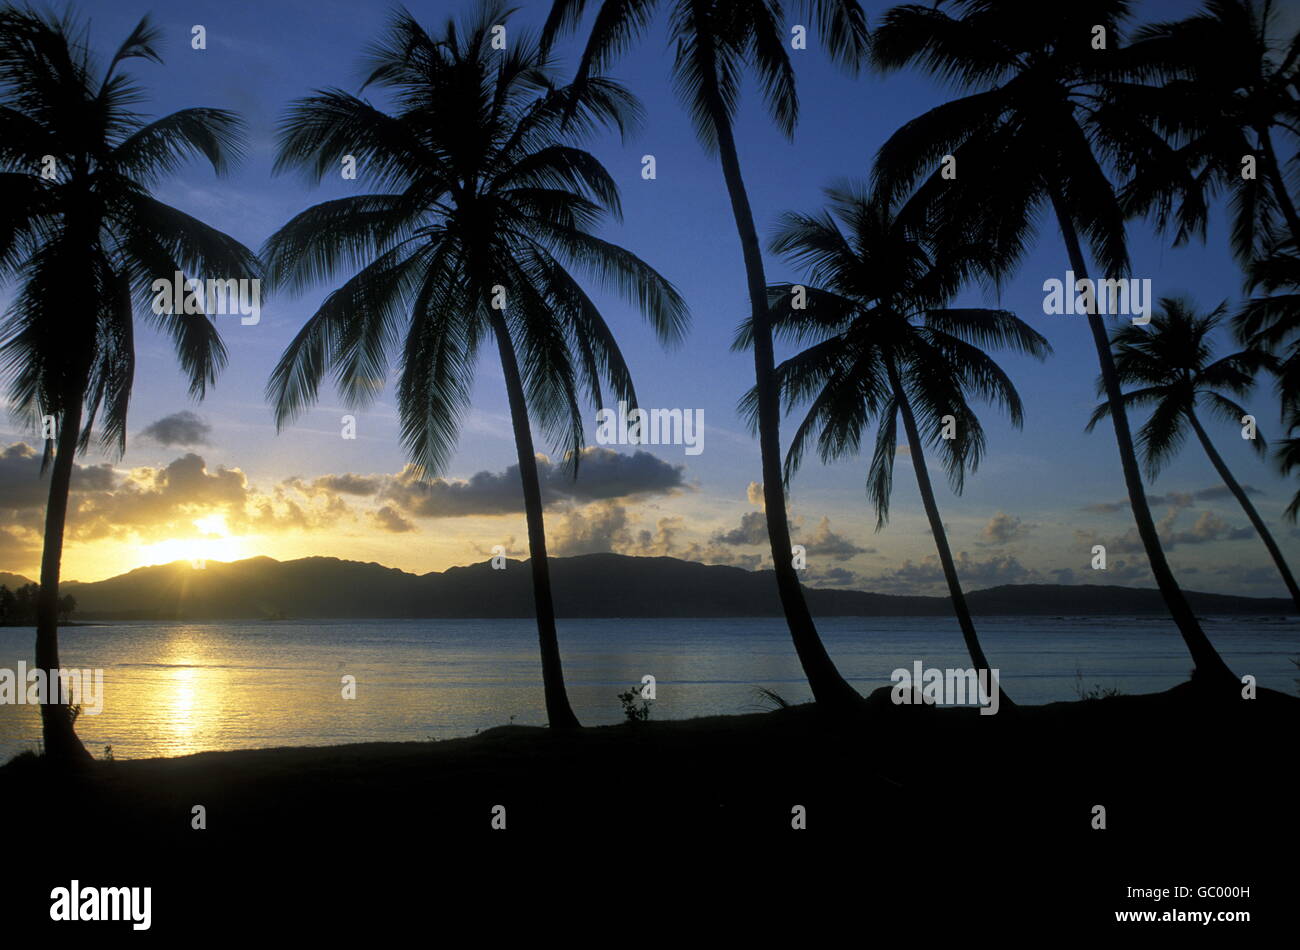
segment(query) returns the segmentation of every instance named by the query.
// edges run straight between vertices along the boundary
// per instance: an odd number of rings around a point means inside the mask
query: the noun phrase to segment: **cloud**
[[[630,544],[632,536],[628,530],[628,513],[624,506],[610,502],[604,502],[567,511],[550,532],[549,548],[557,556],[571,556],[585,554],[610,552]]]
[[[955,567],[963,591],[1007,584],[1047,582],[1037,570],[1026,567],[1013,555],[994,555],[984,560],[978,560],[963,551],[955,559]],[[909,559],[900,567],[876,576],[863,579],[870,589],[886,593],[905,594],[941,593],[947,590],[946,581],[937,555],[928,555],[918,562]]]
[[[1162,495],[1148,494],[1147,499],[1149,506],[1154,507],[1170,506],[1177,509],[1193,506],[1196,501],[1216,501],[1232,498],[1232,492],[1224,485],[1220,484],[1189,492],[1171,492]],[[1093,503],[1081,506],[1081,510],[1093,513],[1110,513],[1127,512],[1131,510],[1128,498],[1118,501]],[[1250,485],[1242,485],[1243,491],[1248,495],[1264,495],[1262,491]]]
[[[747,487],[747,498],[750,504],[757,506],[761,509],[765,507],[765,503],[763,483],[755,481],[751,481]]]
[[[1174,498],[1170,511],[1156,522],[1157,533],[1165,550],[1172,550],[1181,545],[1196,545],[1214,542],[1243,540],[1255,537],[1253,529],[1248,526],[1234,527],[1216,513],[1207,510],[1200,513],[1190,528],[1176,530],[1175,526],[1185,508],[1193,506],[1190,494]],[[1102,543],[1110,553],[1145,553],[1145,547],[1134,525],[1118,538],[1105,538],[1094,531],[1075,531],[1076,543],[1090,547]]]
[[[385,505],[373,513],[374,520],[383,530],[394,533],[404,533],[416,530],[414,525],[391,506]]]
[[[1025,524],[1019,519],[999,510],[984,527],[981,533],[981,540],[977,543],[983,546],[997,546],[1004,545],[1024,537],[1034,526]]]
[[[718,533],[712,538],[713,543],[737,546],[751,546],[768,543],[766,515],[760,511],[751,511],[742,515],[740,525],[732,530]]]
[[[140,436],[166,446],[198,446],[207,445],[212,427],[192,411],[184,410],[158,419],[140,432]]]
[[[43,509],[48,499],[49,482],[40,472],[41,453],[24,442],[8,445],[0,454],[0,510]],[[71,485],[71,492],[105,491],[113,487],[117,478],[110,464],[87,466],[74,463]]]
[[[377,476],[365,476],[348,473],[337,475],[327,475],[316,478],[311,483],[312,489],[330,492],[362,496],[373,496],[381,490],[384,484],[384,478]]]
[[[639,451],[630,455],[599,447],[589,447],[582,450],[576,480],[566,466],[556,465],[544,456],[538,456],[539,479],[545,506],[673,494],[690,488],[683,479],[684,466],[668,464],[649,452]],[[517,464],[499,472],[481,471],[464,480],[444,479],[421,480],[412,465],[388,480],[378,494],[413,516],[437,518],[517,514],[523,511],[522,483]]]
[[[254,488],[240,469],[221,467],[210,469],[202,456],[189,452],[160,467],[141,466],[121,474],[108,465],[74,467],[66,531],[68,541],[90,541],[105,538],[148,540],[200,536],[195,519],[221,513],[232,535],[332,528],[342,519],[356,517],[341,496],[288,478],[265,493]],[[40,454],[24,443],[15,443],[0,451],[0,522],[6,522],[9,530],[39,542],[49,483],[40,473]]]
[[[801,532],[797,527],[794,533],[796,541],[804,545],[808,556],[828,557],[836,561],[843,561],[862,553],[871,553],[874,549],[860,547],[832,530],[829,517],[823,517],[810,537],[806,539],[800,536]]]
[[[808,556],[828,557],[837,561],[843,561],[862,553],[872,553],[875,549],[862,547],[833,531],[828,517],[823,517],[811,534],[805,538],[800,524],[791,524],[791,538],[797,543],[803,544]],[[732,546],[757,546],[769,544],[765,512],[751,511],[743,514],[739,525],[733,529],[716,533],[711,539],[710,544]]]
[[[810,568],[804,582],[808,586],[855,589],[861,582],[859,575],[852,571],[842,567],[831,567],[820,570]]]

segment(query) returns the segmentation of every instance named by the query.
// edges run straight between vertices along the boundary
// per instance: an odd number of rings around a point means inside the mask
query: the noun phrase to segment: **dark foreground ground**
[[[0,892],[5,933],[49,924],[50,889],[70,884],[152,886],[153,927],[143,935],[120,923],[59,923],[65,937],[175,940],[176,935],[367,933],[377,942],[404,931],[424,943],[493,945],[509,937],[550,944],[696,945],[697,940],[872,944],[901,929],[917,944],[939,933],[966,932],[978,947],[995,945],[1009,932],[1035,929],[1053,945],[1095,930],[1123,943],[1214,934],[1221,945],[1270,932],[1294,934],[1299,914],[1295,764],[1300,700],[1263,689],[1254,701],[1210,701],[1187,684],[1165,693],[1023,708],[983,717],[970,710],[893,706],[882,690],[856,715],[831,717],[810,705],[755,715],[591,728],[570,735],[513,726],[454,741],[207,753],[182,758],[97,763],[81,774],[61,774],[29,755],[0,769],[6,864],[16,871]],[[1250,911],[1251,922],[1116,923],[1115,911]],[[1250,897],[1196,898],[1205,887],[1249,887]],[[1171,889],[1161,901],[1129,897],[1129,887]],[[191,828],[194,805],[206,807],[207,830]],[[505,805],[505,830],[491,827],[495,805]],[[806,809],[806,830],[792,828],[793,807]],[[1092,828],[1096,805],[1106,808],[1104,831]]]

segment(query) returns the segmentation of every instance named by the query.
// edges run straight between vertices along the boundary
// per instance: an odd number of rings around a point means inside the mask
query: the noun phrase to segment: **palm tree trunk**
[[[36,606],[36,631],[35,654],[36,666],[46,673],[47,693],[41,707],[43,740],[46,757],[65,762],[90,762],[91,757],[75,733],[71,711],[55,693],[60,663],[58,636],[58,589],[71,479],[80,427],[82,408],[81,393],[68,397],[56,436],[57,448],[51,468],[51,478],[47,507],[39,589]]]
[[[703,95],[716,133],[722,167],[741,244],[751,304],[759,437],[765,511],[773,565],[780,598],[795,649],[816,702],[841,707],[856,703],[861,698],[843,678],[826,651],[809,610],[794,565],[783,480],[779,431],[780,407],[776,383],[774,352],[761,248],[743,178],[730,120],[715,84],[704,83]],[[716,63],[710,38],[701,35],[697,39],[706,77],[716,75]]]
[[[925,460],[924,446],[910,405],[893,361],[887,359],[886,364],[891,386],[901,414],[908,443],[911,461],[954,609],[968,652],[977,671],[991,669],[978,638],[965,596],[961,587],[951,550],[940,514]],[[1012,703],[1003,690],[999,703]]]
[[[1125,482],[1138,531],[1159,589],[1194,661],[1196,673],[1211,683],[1236,683],[1236,678],[1206,636],[1178,584],[1166,559],[1147,500],[1104,320],[1099,313],[1087,315],[1100,365],[1104,388],[1110,409]],[[1076,229],[1058,193],[1053,191],[1051,199],[1076,279],[1086,278],[1087,271]]]
[[[1300,218],[1287,190],[1276,155],[1270,133],[1266,125],[1257,129],[1265,170],[1275,199],[1287,222],[1297,249],[1300,250]]]
[[[1188,411],[1188,418],[1207,455],[1226,486],[1238,501],[1269,552],[1290,594],[1298,612],[1300,612],[1300,590],[1283,555],[1256,509],[1215,448],[1194,412]]]
[[[545,701],[549,725],[553,729],[579,728],[580,724],[570,705],[565,687],[557,634],[545,534],[541,490],[526,401],[513,345],[505,322],[499,311],[492,311],[491,324],[497,343],[506,384],[523,488],[535,606],[537,620]]]

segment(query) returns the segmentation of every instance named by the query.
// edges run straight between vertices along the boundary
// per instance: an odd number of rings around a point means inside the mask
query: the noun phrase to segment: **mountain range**
[[[503,570],[494,570],[487,562],[419,575],[375,564],[319,556],[286,561],[257,557],[228,563],[209,561],[201,570],[184,561],[140,568],[99,582],[64,582],[59,589],[77,598],[77,620],[168,620],[298,618],[518,618],[534,616],[528,563],[510,559]],[[633,557],[610,553],[553,558],[550,564],[558,617],[741,617],[780,616],[780,606],[772,572],[706,564],[666,557]],[[1004,585],[968,593],[972,613],[986,615],[1131,615],[1167,612],[1157,590],[1109,585]],[[806,588],[809,605],[815,616],[947,616],[952,611],[947,597],[891,595],[850,590]],[[1255,598],[1186,591],[1190,604],[1198,614],[1292,614],[1293,603],[1283,598]],[[28,580],[18,575],[0,573],[0,582],[12,588]]]

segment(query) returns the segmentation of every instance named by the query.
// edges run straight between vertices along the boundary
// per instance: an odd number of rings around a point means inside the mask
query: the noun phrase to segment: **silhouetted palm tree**
[[[767,284],[760,245],[732,128],[745,71],[753,71],[769,110],[784,135],[792,136],[799,108],[793,70],[788,55],[789,23],[779,0],[600,0],[578,69],[578,84],[592,71],[603,69],[649,28],[657,13],[665,14],[674,46],[672,76],[706,151],[719,156],[741,244],[753,323],[757,414],[767,527],[778,591],[797,654],[817,702],[846,705],[859,698],[832,663],[817,632],[793,563],[789,524],[781,478],[780,409],[774,376],[775,359],[766,309]],[[812,17],[813,42],[823,41],[830,58],[853,69],[865,58],[868,35],[865,15],[856,0],[807,0],[798,6]],[[545,43],[579,24],[588,0],[554,0],[543,35]]]
[[[1205,315],[1198,315],[1186,299],[1162,298],[1149,326],[1130,325],[1119,329],[1111,336],[1120,383],[1135,386],[1124,394],[1125,406],[1151,408],[1150,418],[1138,429],[1137,440],[1148,475],[1152,480],[1181,447],[1188,427],[1192,430],[1227,488],[1237,500],[1271,555],[1295,604],[1300,611],[1300,591],[1280,549],[1246,493],[1216,449],[1196,412],[1198,406],[1234,425],[1241,425],[1247,410],[1232,397],[1246,397],[1254,387],[1256,374],[1274,363],[1270,356],[1261,350],[1251,347],[1214,360],[1210,336],[1225,320],[1226,304]],[[1089,431],[1111,412],[1108,402],[1098,406],[1087,426]],[[1250,445],[1261,455],[1267,455],[1266,439],[1257,432]]]
[[[1278,5],[1268,0],[1208,0],[1197,14],[1181,20],[1147,25],[1137,30],[1129,53],[1132,69],[1147,82],[1113,85],[1114,108],[1138,115],[1159,135],[1150,136],[1124,192],[1125,207],[1138,212],[1154,211],[1161,225],[1174,224],[1177,245],[1193,235],[1204,236],[1209,203],[1218,192],[1230,192],[1233,209],[1232,244],[1239,258],[1246,260],[1268,248],[1280,222],[1295,241],[1300,239],[1300,217],[1287,187],[1286,154],[1279,154],[1274,134],[1300,136],[1300,102],[1291,88],[1300,74],[1300,32],[1290,37],[1277,36]],[[1243,177],[1247,156],[1257,165],[1254,176]]]
[[[1291,245],[1281,241],[1272,253],[1252,261],[1248,268],[1248,286],[1256,294],[1245,302],[1232,324],[1239,340],[1244,345],[1262,348],[1278,357],[1274,367],[1281,404],[1282,421],[1289,437],[1280,441],[1275,451],[1275,460],[1283,474],[1289,474],[1300,465],[1300,439],[1294,436],[1300,426],[1300,256]],[[1296,493],[1285,512],[1293,522],[1300,513],[1300,492]]]
[[[397,397],[403,443],[421,473],[444,470],[455,448],[462,415],[467,411],[480,344],[494,342],[505,379],[522,481],[548,720],[553,729],[578,725],[564,687],[549,574],[540,482],[531,429],[534,418],[560,447],[575,476],[584,445],[580,398],[602,405],[602,380],[622,399],[636,403],[630,374],[608,325],[573,270],[616,288],[644,313],[663,341],[679,339],[688,317],[686,307],[672,286],[639,258],[591,233],[602,220],[620,214],[617,186],[594,156],[570,143],[580,133],[607,122],[620,128],[636,118],[636,102],[616,84],[592,77],[580,91],[555,86],[545,53],[522,31],[512,31],[508,50],[491,49],[491,26],[505,23],[506,12],[491,6],[465,28],[451,22],[434,38],[406,13],[396,15],[384,39],[370,50],[368,86],[391,91],[397,111],[387,112],[342,90],[323,90],[294,104],[281,128],[277,169],[297,167],[317,182],[350,154],[375,191],[322,203],[301,213],[268,240],[265,252],[270,277],[293,289],[356,267],[354,275],[330,294],[286,349],[267,387],[280,427],[315,399],[323,374],[332,371],[348,404],[362,406],[384,386],[393,349],[401,348]]]
[[[808,285],[783,284],[770,288],[770,301],[775,333],[810,346],[777,367],[778,382],[788,404],[812,403],[792,440],[784,470],[788,480],[798,468],[809,443],[815,439],[823,463],[858,453],[865,429],[872,423],[878,428],[866,486],[881,529],[887,522],[896,456],[898,419],[902,420],[911,462],[955,612],[975,668],[989,669],[963,592],[927,468],[925,444],[938,451],[954,492],[961,493],[966,472],[976,470],[985,448],[984,431],[971,405],[972,397],[1004,408],[1014,426],[1022,425],[1023,406],[1010,378],[981,347],[996,346],[1042,358],[1051,352],[1047,340],[1014,315],[1003,310],[946,306],[978,262],[973,248],[946,253],[896,218],[882,202],[848,184],[826,189],[830,209],[817,216],[787,212],[770,247],[807,272]],[[738,346],[752,345],[749,323],[742,328]],[[752,391],[746,405],[751,414],[757,406]]]
[[[134,110],[144,92],[120,67],[130,58],[161,60],[156,50],[158,31],[142,19],[106,64],[95,61],[85,29],[69,18],[58,19],[7,7],[0,14],[0,279],[17,278],[19,289],[0,327],[0,373],[8,384],[12,409],[30,423],[53,416],[55,437],[46,440],[45,461],[51,471],[37,610],[36,664],[45,671],[58,669],[59,575],[75,453],[87,449],[97,422],[103,448],[120,455],[125,449],[127,414],[135,366],[134,317],[138,313],[171,337],[192,396],[200,399],[225,363],[225,350],[213,321],[201,315],[152,312],[153,280],[172,280],[175,272],[221,278],[250,278],[257,273],[255,256],[235,240],[149,195],[151,185],[190,158],[204,157],[219,174],[238,151],[239,118],[227,110],[191,107],[148,123]],[[75,735],[66,705],[42,705],[45,754],[74,759],[90,758]]]
[[[877,156],[876,178],[886,200],[918,188],[916,204],[945,230],[976,233],[990,245],[995,265],[1006,270],[1022,257],[1036,226],[1038,208],[1048,206],[1056,218],[1076,280],[1088,277],[1082,242],[1086,241],[1104,276],[1119,277],[1128,273],[1124,213],[1104,169],[1107,159],[1129,168],[1142,142],[1134,116],[1099,114],[1109,84],[1130,67],[1119,41],[1119,25],[1129,8],[1128,0],[1083,0],[1045,13],[1039,0],[956,0],[945,10],[908,4],[888,11],[873,38],[873,56],[886,71],[915,62],[971,91],[907,123],[886,142]],[[1093,311],[1087,317],[1099,361],[1131,507],[1155,579],[1202,678],[1226,684],[1235,678],[1203,631],[1167,563],[1145,493],[1102,314]],[[943,177],[944,156],[954,157],[956,179]],[[1105,31],[1106,49],[1093,48],[1098,29]]]

